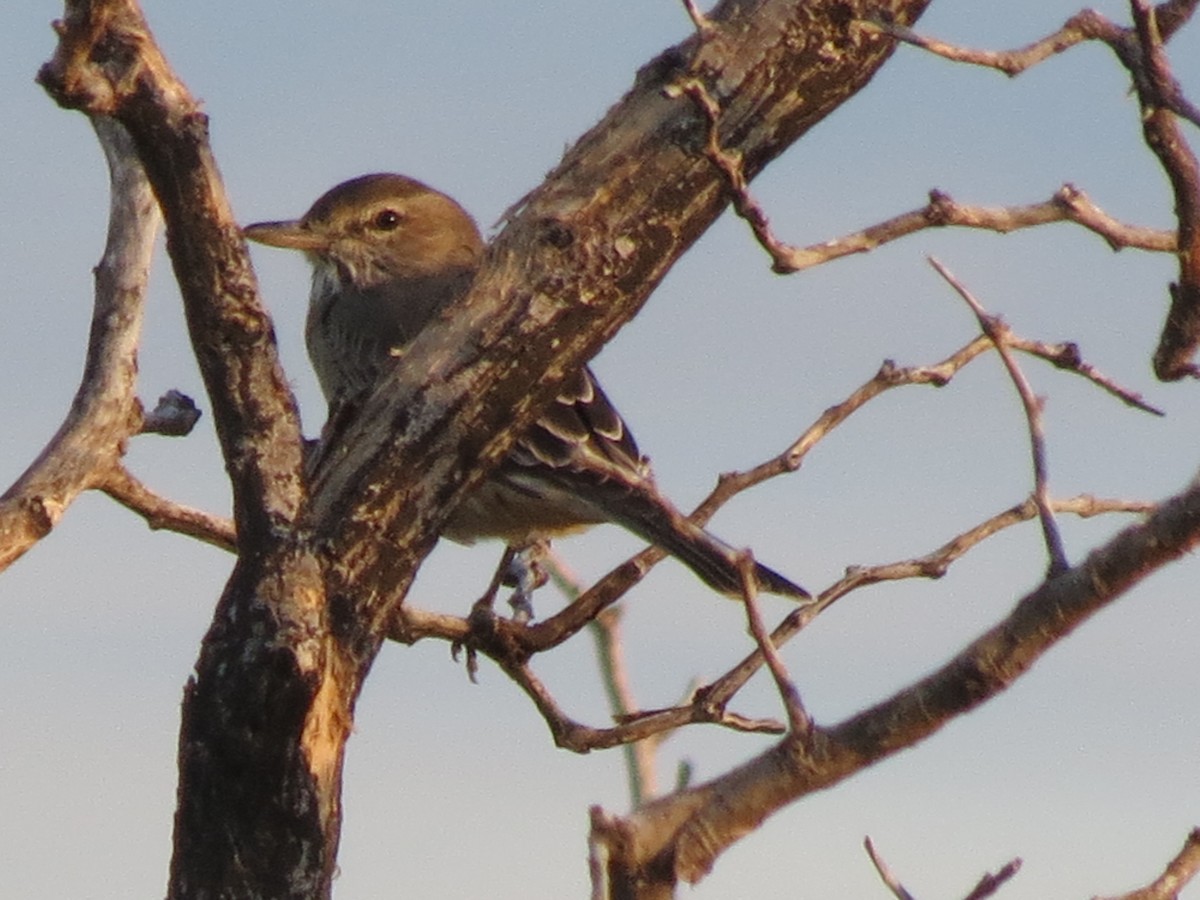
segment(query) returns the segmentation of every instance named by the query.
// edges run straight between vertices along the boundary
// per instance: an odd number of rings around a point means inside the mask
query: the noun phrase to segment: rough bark
[[[715,9],[706,28],[645,66],[631,92],[569,152],[549,180],[521,205],[491,250],[482,278],[451,316],[426,333],[317,472],[310,497],[303,479],[298,418],[274,349],[273,335],[207,141],[207,121],[162,56],[132,0],[68,2],[57,55],[41,72],[41,81],[63,105],[118,119],[133,137],[167,224],[168,246],[234,491],[239,561],[220,601],[185,698],[180,746],[180,789],[170,887],[171,897],[321,897],[329,894],[340,822],[340,775],[353,704],[394,610],[453,502],[497,462],[568,371],[590,357],[638,309],[674,262],[725,208],[731,195],[725,177],[704,154],[709,121],[690,98],[669,91],[685,81],[697,83],[719,104],[721,146],[740,157],[749,178],[865,84],[891,52],[892,40],[855,25],[860,17],[913,21],[928,0],[724,2]]]

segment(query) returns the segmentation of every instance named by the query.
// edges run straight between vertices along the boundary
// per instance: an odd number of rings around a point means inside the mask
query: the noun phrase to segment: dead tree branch
[[[1200,368],[1190,361],[1200,343],[1200,165],[1178,126],[1177,116],[1200,126],[1200,110],[1188,100],[1171,69],[1163,45],[1195,12],[1200,0],[1170,0],[1155,6],[1144,0],[1130,0],[1133,27],[1122,27],[1094,10],[1084,10],[1069,19],[1060,30],[1025,47],[1008,51],[990,51],[965,48],[918,35],[905,25],[875,20],[862,25],[954,61],[994,68],[1013,76],[1083,41],[1096,40],[1107,45],[1130,74],[1138,97],[1144,138],[1170,182],[1174,196],[1177,225],[1173,251],[1179,259],[1180,279],[1169,287],[1170,307],[1154,357],[1155,372],[1162,381],[1200,376]]]
[[[1139,581],[1200,543],[1200,483],[1159,505],[1145,522],[1127,528],[1089,555],[1084,562],[1048,580],[1019,601],[1010,615],[987,631],[936,672],[844,722],[830,727],[816,726],[808,737],[792,732],[764,754],[722,776],[646,805],[620,822],[640,839],[608,867],[655,880],[664,887],[702,879],[722,851],[763,822],[763,817],[809,793],[829,787],[871,763],[923,740],[951,719],[970,710],[1007,688],[1052,646]]]
[[[975,886],[966,896],[963,900],[983,900],[996,894],[1003,885],[1019,872],[1023,862],[1019,857],[1007,863],[995,873],[986,873]]]
[[[1131,1],[1142,66],[1130,67],[1142,112],[1143,135],[1147,145],[1156,156],[1172,187],[1178,226],[1178,244],[1179,280],[1169,286],[1171,303],[1154,358],[1155,373],[1163,380],[1177,380],[1184,377],[1200,377],[1200,369],[1191,360],[1200,344],[1200,163],[1180,130],[1177,118],[1178,99],[1183,95],[1173,76],[1163,46],[1163,38],[1155,11],[1142,0]],[[1192,120],[1200,125],[1200,114]]]
[[[870,859],[881,879],[897,900],[916,900],[913,896],[903,885],[876,849],[872,840],[869,836],[864,839],[864,847]]]
[[[772,642],[778,647],[790,641],[822,612],[847,594],[866,586],[883,582],[916,578],[940,579],[952,564],[981,542],[1005,529],[1037,517],[1037,504],[1030,499],[995,515],[949,540],[930,553],[907,560],[872,566],[850,566],[843,577],[820,593],[814,603],[792,610],[771,633]],[[763,665],[761,654],[756,652],[746,657],[722,676],[697,692],[697,701],[721,710]],[[1150,502],[1098,499],[1088,495],[1052,502],[1052,508],[1058,513],[1069,513],[1084,517],[1110,513],[1149,514],[1156,506]]]
[[[781,274],[795,273],[852,254],[863,253],[924,229],[954,226],[995,231],[1001,233],[1058,222],[1072,221],[1101,236],[1114,251],[1127,247],[1163,252],[1178,252],[1178,239],[1175,233],[1125,224],[1108,215],[1075,186],[1067,183],[1048,201],[1022,206],[994,208],[961,205],[940,190],[931,191],[928,205],[842,237],[805,247],[791,246],[775,236],[766,213],[750,192],[739,157],[720,146],[720,106],[700,81],[691,78],[669,87],[669,96],[689,96],[708,120],[705,154],[727,181],[736,213],[748,223],[756,239],[772,259],[772,270]]]
[[[657,738],[688,724],[713,724],[741,732],[782,734],[786,728],[775,719],[749,718],[727,709],[728,704],[764,663],[761,646],[719,678],[695,691],[689,701],[674,707],[648,710],[629,709],[611,729],[587,726],[566,715],[545,686],[525,666],[530,654],[540,652],[527,637],[538,627],[491,616],[485,629],[463,617],[425,611],[406,604],[398,610],[388,637],[406,644],[430,638],[474,647],[501,667],[536,703],[558,745],[576,752],[589,752]],[[782,647],[834,602],[853,591],[877,583],[914,578],[941,578],[952,564],[984,540],[1008,528],[1037,517],[1037,505],[1031,499],[1006,510],[961,533],[925,556],[881,565],[849,567],[844,577],[820,593],[814,603],[792,610],[768,636],[773,646]],[[1147,514],[1157,507],[1150,502],[1113,500],[1084,496],[1052,501],[1054,511],[1086,517],[1115,513]]]
[[[154,492],[121,465],[106,472],[96,486],[111,498],[146,520],[148,526],[154,530],[168,530],[192,537],[214,546],[231,552],[236,549],[236,531],[232,520],[172,501]]]
[[[1200,870],[1200,829],[1194,829],[1188,836],[1181,851],[1168,864],[1162,874],[1148,886],[1108,899],[1111,900],[1177,900],[1182,891]]]
[[[94,486],[119,467],[127,440],[142,428],[142,412],[135,393],[137,353],[150,260],[160,219],[146,176],[127,132],[110,117],[94,117],[93,126],[108,163],[111,187],[108,232],[104,253],[95,270],[95,290],[92,323],[83,376],[64,422],[40,455],[0,499],[0,572],[51,530],[79,493]]]
[[[1065,184],[1048,200],[1034,204],[1004,207],[984,207],[961,204],[942,191],[932,190],[927,205],[850,234],[806,247],[786,247],[774,239],[768,249],[784,247],[784,251],[776,259],[776,270],[800,271],[849,255],[868,252],[882,245],[929,228],[958,227],[994,231],[1001,234],[1059,222],[1073,222],[1100,236],[1114,251],[1129,248],[1158,252],[1176,252],[1177,236],[1174,232],[1152,229],[1120,222],[1107,214],[1081,190],[1072,184]]]
[[[806,734],[811,730],[812,721],[803,704],[799,692],[766,628],[758,603],[758,596],[753,574],[753,557],[748,553],[743,553],[740,560],[743,580],[743,598],[749,630],[767,666],[786,710],[789,732]]]
[[[1050,576],[1066,570],[1069,566],[1061,536],[1054,518],[1049,493],[1044,430],[1042,416],[1042,401],[1035,396],[1031,387],[1009,350],[1009,329],[999,318],[989,315],[977,299],[936,259],[930,257],[930,263],[970,307],[984,334],[992,343],[1000,357],[1020,397],[1026,418],[1030,442],[1034,479],[1033,498],[1037,508],[1049,559],[1048,571]]]
[[[1096,40],[1108,44],[1126,64],[1138,55],[1138,49],[1131,29],[1123,28],[1093,9],[1084,9],[1067,20],[1060,29],[1021,48],[999,51],[963,47],[920,34],[908,26],[876,19],[859,22],[861,27],[874,30],[952,61],[994,69],[1013,77],[1052,57],[1086,41]],[[1169,0],[1155,9],[1164,39],[1168,39],[1185,24],[1197,6],[1196,0]]]

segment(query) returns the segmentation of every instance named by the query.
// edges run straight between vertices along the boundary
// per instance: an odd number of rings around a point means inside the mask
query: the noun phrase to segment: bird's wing
[[[650,479],[648,463],[641,455],[632,433],[589,369],[585,367],[563,384],[558,395],[538,420],[518,442],[510,459],[520,467],[529,468],[542,467],[605,479],[641,481]]]

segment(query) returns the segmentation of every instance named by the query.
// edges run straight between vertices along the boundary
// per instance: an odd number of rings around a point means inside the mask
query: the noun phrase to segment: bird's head
[[[453,199],[411,178],[394,174],[371,174],[343,182],[322,195],[299,220],[253,223],[242,230],[247,239],[272,246],[304,251],[320,277],[334,278],[345,287],[369,288],[398,278],[416,278],[449,274],[477,266],[484,246],[474,221]]]

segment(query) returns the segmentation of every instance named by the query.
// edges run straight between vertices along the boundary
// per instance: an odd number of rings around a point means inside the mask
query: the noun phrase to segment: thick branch
[[[112,119],[97,117],[92,121],[109,166],[111,190],[108,236],[104,253],[95,270],[95,294],[91,329],[83,375],[64,423],[35,461],[0,498],[0,572],[55,527],[62,514],[79,493],[92,487],[119,466],[126,440],[142,428],[141,409],[135,394],[138,343],[152,251],[160,219],[144,171],[126,131]]]
[[[63,107],[118,119],[130,133],[165,218],[168,249],[181,290],[192,342],[209,395],[216,427],[231,478],[240,539],[261,551],[260,541],[271,537],[276,522],[294,520],[299,509],[300,431],[294,401],[277,359],[270,320],[258,299],[255,279],[207,140],[207,118],[161,54],[135,0],[68,0],[64,21],[55,24],[61,38],[54,57],[39,71],[38,80]]]
[[[231,213],[207,139],[207,120],[160,53],[134,0],[69,0],[55,55],[38,78],[61,105],[119,120],[130,133],[166,221],[169,251],[180,287],[192,342],[207,387],[232,489],[240,559],[221,599],[184,700],[179,753],[180,786],[169,893],[173,897],[315,898],[327,894],[334,869],[339,830],[341,761],[360,670],[344,664],[328,623],[323,573],[297,523],[304,499],[299,421],[289,387],[277,359],[270,321],[258,300],[245,246]]]
[[[740,152],[748,178],[865,84],[891,52],[892,42],[849,27],[869,7],[910,23],[928,0],[768,0],[752,5],[728,0],[712,11],[704,38],[692,37],[645,68],[633,90],[576,146],[497,238],[473,292],[423,335],[316,472],[311,518],[306,517],[299,428],[295,410],[208,144],[205,118],[160,54],[133,0],[70,0],[55,57],[39,76],[61,104],[117,117],[131,132],[167,221],[168,244],[233,487],[240,560],[215,616],[185,702],[172,895],[323,896],[329,891],[340,816],[340,766],[353,703],[398,600],[452,504],[496,463],[565,377],[631,317],[672,264],[718,216],[730,198],[722,178],[701,151],[705,126],[688,101],[667,99],[663,89],[682,77],[720,85],[723,145]]]
[[[565,374],[594,353],[637,310],[671,266],[729,202],[725,180],[703,153],[708,125],[688,99],[665,96],[666,88],[690,79],[721,82],[722,145],[739,153],[748,178],[866,82],[886,57],[888,41],[852,30],[847,16],[858,3],[768,1],[751,6],[727,1],[712,11],[704,37],[693,36],[643,69],[633,90],[569,152],[544,185],[527,198],[495,242],[471,294],[415,341],[391,378],[379,388],[341,444],[345,451],[316,474],[314,499],[318,532],[330,534],[330,556],[346,558],[345,580],[361,586],[361,596],[380,598],[363,617],[381,631],[397,584],[403,584],[456,497],[483,477],[552,395]],[[924,0],[894,1],[885,5],[900,21],[909,21],[925,6]],[[400,485],[398,473],[422,473],[421,484]],[[382,495],[378,486],[387,482],[399,489]]]

